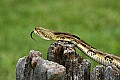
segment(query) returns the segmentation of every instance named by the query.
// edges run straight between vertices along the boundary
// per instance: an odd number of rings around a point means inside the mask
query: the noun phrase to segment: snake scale
[[[101,64],[106,66],[109,65],[114,65],[118,68],[120,69],[120,57],[118,56],[112,55],[114,54],[109,54],[105,52],[100,51],[94,48],[88,44],[80,38],[75,35],[69,34],[70,33],[56,32],[45,28],[39,27],[35,27],[34,31],[31,32],[31,39],[32,37],[32,33],[34,33],[38,35],[42,38],[46,40],[50,40],[59,41],[57,40],[67,41],[72,43],[76,45],[78,49],[80,49],[82,52],[95,61]]]

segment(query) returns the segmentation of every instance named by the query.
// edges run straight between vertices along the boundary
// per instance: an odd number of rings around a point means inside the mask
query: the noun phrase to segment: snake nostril
[[[35,27],[35,30],[37,30],[37,27]]]
[[[35,30],[39,30],[39,28],[37,27],[35,27]]]

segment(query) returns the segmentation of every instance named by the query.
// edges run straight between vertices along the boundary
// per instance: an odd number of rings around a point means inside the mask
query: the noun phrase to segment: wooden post
[[[30,50],[29,56],[21,58],[19,60],[16,67],[16,80],[64,80],[65,72],[66,74],[65,70],[65,67],[61,65],[60,65],[57,63],[51,61],[45,60],[41,58],[41,53],[37,51],[32,50],[31,52]]]
[[[75,49],[75,45],[71,43],[62,41],[57,41],[50,45],[49,49],[48,47],[47,60],[45,60],[42,58],[42,54],[38,51],[31,50],[28,56],[24,57],[19,59],[17,64],[16,67],[16,80],[120,80],[120,73],[119,69],[118,69],[114,66],[109,66],[111,65],[104,67],[106,66],[96,66],[90,74],[90,70],[91,64],[89,60],[85,59],[78,54]]]
[[[93,70],[91,74],[91,79],[89,80],[120,80],[120,71],[114,66],[109,66],[111,65],[104,67],[106,66],[96,66]]]
[[[74,44],[67,42],[66,42],[59,41],[54,43],[49,47],[48,52],[48,54],[47,59],[58,63],[66,67],[66,73],[65,80],[90,80],[90,67],[91,63],[89,62],[90,61],[83,58],[78,54],[76,53],[75,46]]]

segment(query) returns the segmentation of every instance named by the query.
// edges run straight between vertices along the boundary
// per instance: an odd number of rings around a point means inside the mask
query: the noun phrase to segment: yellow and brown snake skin
[[[94,48],[85,42],[80,38],[74,35],[67,33],[58,32],[52,31],[51,30],[40,27],[36,27],[32,33],[31,31],[31,37],[32,39],[32,34],[33,32],[38,35],[42,38],[48,40],[52,40],[56,41],[60,40],[64,41],[68,41],[76,45],[78,48],[79,49],[89,57],[95,61],[103,65],[114,65],[120,69],[120,57],[116,56],[115,55],[106,53],[98,50]]]

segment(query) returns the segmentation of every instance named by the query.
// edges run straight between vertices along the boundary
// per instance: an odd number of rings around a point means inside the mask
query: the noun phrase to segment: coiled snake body
[[[58,32],[52,31],[51,30],[40,27],[36,27],[32,33],[31,31],[31,37],[32,39],[32,34],[33,32],[38,35],[42,38],[48,40],[53,40],[57,41],[60,40],[64,41],[68,41],[76,45],[78,48],[79,49],[89,57],[95,61],[103,65],[114,65],[120,69],[120,57],[110,54],[100,51],[94,48],[85,42],[80,38],[74,35],[67,33]]]

